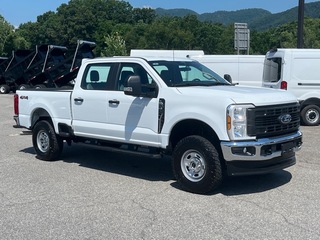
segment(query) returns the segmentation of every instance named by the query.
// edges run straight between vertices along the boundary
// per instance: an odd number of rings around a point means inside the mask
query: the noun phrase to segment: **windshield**
[[[281,69],[282,59],[280,58],[268,58],[270,59],[265,59],[264,65],[263,76],[263,81],[266,82],[276,82],[280,80],[281,76]]]
[[[149,61],[149,64],[154,68],[169,87],[186,86],[202,86],[225,85],[231,85],[231,84],[214,72],[205,66],[195,61]]]

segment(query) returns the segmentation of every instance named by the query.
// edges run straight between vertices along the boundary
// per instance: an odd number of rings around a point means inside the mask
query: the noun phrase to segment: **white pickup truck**
[[[189,59],[178,59],[127,57],[114,57],[110,58],[84,59],[75,82],[73,90],[59,89],[19,90],[14,97],[15,119],[17,126],[33,130],[32,140],[38,159],[55,160],[59,158],[65,142],[69,145],[73,142],[91,144],[119,151],[134,151],[142,154],[159,155],[164,154],[172,156],[172,167],[177,180],[185,190],[197,193],[210,193],[222,183],[223,176],[230,176],[266,173],[272,171],[285,168],[295,164],[295,152],[302,147],[302,134],[299,130],[300,114],[299,104],[294,96],[286,91],[260,88],[234,86],[200,63]]]

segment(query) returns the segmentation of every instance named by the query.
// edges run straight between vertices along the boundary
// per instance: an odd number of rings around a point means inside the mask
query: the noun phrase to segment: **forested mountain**
[[[250,25],[251,22],[261,19],[261,17],[264,17],[272,15],[270,12],[262,9],[242,9],[244,10],[232,11],[218,11],[214,13],[205,13],[198,16],[198,19],[202,21],[206,21],[217,22],[222,23],[226,25],[236,23],[234,22],[247,23]]]
[[[175,17],[173,16],[183,17],[191,14],[192,15],[200,15],[194,11],[189,9],[180,8],[172,9],[168,9],[158,8],[154,10],[158,16],[166,16]]]
[[[159,8],[155,10],[158,16],[177,16],[181,17],[189,14],[193,14],[197,16],[199,20],[204,21],[209,21],[219,23],[226,25],[230,24],[235,22],[248,23],[249,28],[260,31],[264,30],[297,20],[298,14],[298,6],[289,10],[282,12],[274,14],[268,11],[261,9],[253,8],[255,9],[246,9],[235,11],[218,11],[211,13],[198,14],[193,11],[186,9],[173,9],[167,10]],[[316,2],[310,3],[305,3],[305,17],[316,18],[320,18],[320,1]]]
[[[258,30],[266,30],[273,27],[276,27],[289,22],[297,21],[298,17],[298,7],[296,7],[289,10],[280,13],[274,14],[272,14],[268,16],[264,16],[249,23],[250,28]],[[310,3],[305,4],[305,17],[314,18],[320,18],[320,1],[316,2]]]

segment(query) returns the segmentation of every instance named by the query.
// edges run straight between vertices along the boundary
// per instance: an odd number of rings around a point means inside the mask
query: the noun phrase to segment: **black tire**
[[[47,121],[44,120],[37,122],[33,130],[33,132],[32,139],[34,148],[37,154],[37,158],[41,159],[42,160],[50,161],[57,160],[61,153],[63,148],[63,140],[56,134],[52,125]]]
[[[173,154],[173,159],[172,163],[173,167],[173,171],[178,182],[182,187],[184,189],[190,192],[196,193],[203,194],[209,193],[216,189],[222,182],[223,176],[221,165],[218,152],[211,142],[204,138],[199,136],[188,136],[180,141],[175,148]]]
[[[31,87],[27,84],[22,84],[17,88],[20,90],[28,89]]]
[[[319,125],[320,121],[320,108],[316,105],[308,105],[302,109],[301,114],[301,118],[302,124],[306,125],[307,126],[315,126]]]
[[[47,88],[46,85],[43,84],[39,84],[34,87],[36,89],[42,89]]]
[[[10,87],[9,86],[4,84],[5,85],[1,85],[0,88],[0,93],[2,94],[6,94],[10,92]]]

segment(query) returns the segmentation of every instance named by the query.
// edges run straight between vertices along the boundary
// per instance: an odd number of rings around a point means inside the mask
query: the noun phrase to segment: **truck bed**
[[[23,90],[18,90],[17,93],[19,96],[19,117],[20,125],[25,126],[30,129],[31,127],[30,111],[36,112],[39,109],[45,109],[40,112],[46,111],[49,117],[50,115],[54,124],[58,122],[67,124],[71,126],[71,121],[72,117],[71,112],[71,106],[70,102],[73,89],[63,89],[53,88],[51,89],[47,88],[45,89],[39,89],[33,90],[29,89]],[[54,129],[58,129],[56,125]]]

